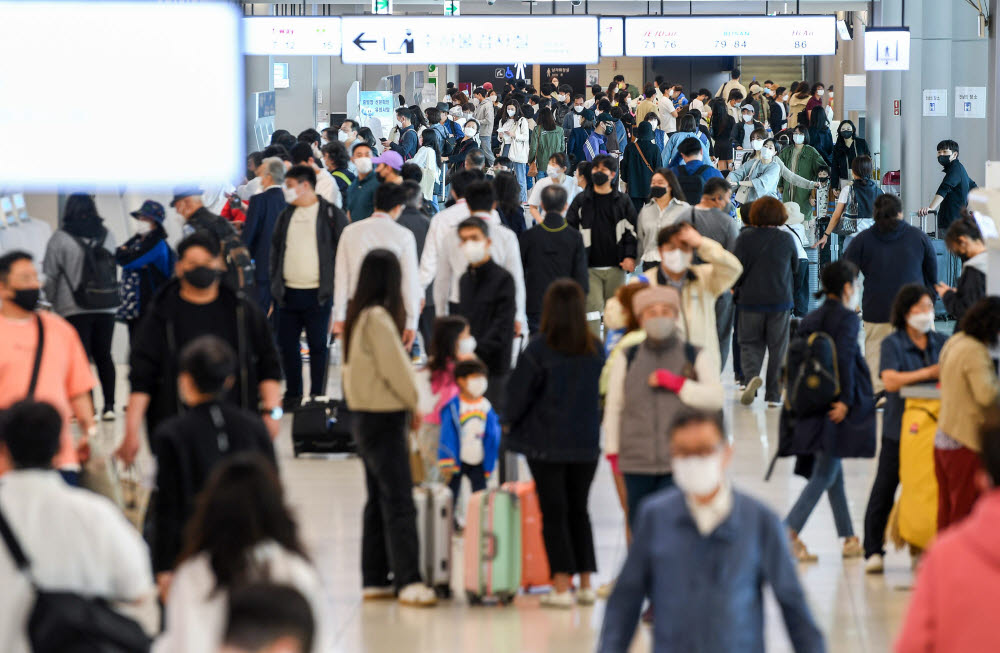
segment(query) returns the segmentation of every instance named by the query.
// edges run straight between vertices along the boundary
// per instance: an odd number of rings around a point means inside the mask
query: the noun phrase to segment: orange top
[[[64,420],[59,452],[52,462],[56,468],[78,465],[75,444],[68,425],[72,416],[70,398],[90,391],[95,384],[88,359],[77,332],[66,320],[49,311],[39,311],[45,332],[44,349],[34,399],[52,404],[62,415]],[[26,397],[31,376],[38,339],[38,331],[34,317],[21,321],[13,320],[0,315],[0,410]]]

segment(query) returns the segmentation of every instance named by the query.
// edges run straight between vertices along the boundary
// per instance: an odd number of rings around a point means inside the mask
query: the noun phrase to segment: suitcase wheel
[[[508,606],[512,604],[514,599],[514,594],[505,593],[497,596],[500,607],[504,607]]]
[[[468,604],[473,606],[482,604],[482,600],[480,596],[473,592],[469,590],[466,591],[466,596]]]
[[[436,594],[438,598],[443,599],[452,599],[452,591],[450,587],[446,585],[439,585],[434,588]]]

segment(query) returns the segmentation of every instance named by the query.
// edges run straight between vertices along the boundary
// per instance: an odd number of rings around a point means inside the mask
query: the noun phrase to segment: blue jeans
[[[634,533],[636,525],[637,514],[642,501],[649,496],[659,491],[668,489],[674,486],[672,474],[653,475],[624,473],[624,478],[626,489],[626,496],[629,524]]]
[[[801,531],[814,508],[825,491],[828,495],[839,537],[852,537],[854,533],[844,487],[841,459],[821,452],[816,454],[811,477],[787,516],[785,523],[789,528],[797,533]]]
[[[527,201],[527,181],[526,179],[527,163],[512,163],[513,170],[520,186],[520,200],[522,203]]]

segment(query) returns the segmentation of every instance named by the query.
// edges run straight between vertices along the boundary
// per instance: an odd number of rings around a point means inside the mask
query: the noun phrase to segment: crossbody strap
[[[44,327],[40,316],[36,311],[35,317],[38,330],[38,340],[26,399],[33,399],[39,376],[44,344]]]
[[[4,541],[18,569],[27,573],[30,567],[30,563],[3,514],[2,510],[0,510],[0,536]]]
[[[654,170],[647,160],[642,151],[637,140],[633,140],[633,144],[635,145],[638,152],[643,162],[652,174]]]

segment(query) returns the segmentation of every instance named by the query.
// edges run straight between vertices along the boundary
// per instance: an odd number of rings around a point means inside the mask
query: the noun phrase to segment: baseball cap
[[[203,195],[203,190],[196,188],[182,187],[174,190],[174,194],[170,203],[170,207],[174,207],[178,201],[187,197]]]
[[[381,156],[373,158],[372,161],[373,166],[383,163],[398,171],[402,169],[403,165],[403,158],[399,153],[392,150],[386,150]]]
[[[493,90],[493,86],[491,82],[487,82],[483,84],[483,88],[487,90]]]

